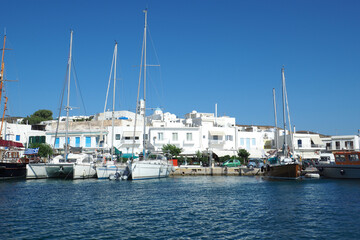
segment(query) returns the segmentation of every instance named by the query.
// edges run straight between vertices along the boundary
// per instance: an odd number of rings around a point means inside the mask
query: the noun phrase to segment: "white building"
[[[358,135],[344,135],[340,136],[334,136],[323,138],[322,137],[322,141],[326,144],[326,150],[329,151],[348,150],[354,150],[359,151],[360,149],[360,136]]]
[[[23,147],[28,147],[29,143],[34,142],[45,142],[45,131],[36,130],[32,130],[32,126],[30,125],[14,123],[10,123],[4,122],[2,131],[1,135],[4,140],[9,140],[21,143],[25,146]],[[35,140],[35,138],[39,141],[33,141],[31,140]]]

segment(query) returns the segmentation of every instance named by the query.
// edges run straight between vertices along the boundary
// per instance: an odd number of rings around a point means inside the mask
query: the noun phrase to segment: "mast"
[[[66,120],[65,139],[65,145],[64,158],[67,159],[68,149],[68,137],[69,119],[69,111],[71,108],[69,104],[70,104],[70,82],[71,70],[72,52],[72,46],[73,32],[71,29],[70,46],[68,64],[68,70],[67,89],[67,106],[65,107],[66,113]]]
[[[7,105],[8,97],[5,97],[5,101],[3,113],[1,124],[0,133],[0,137],[2,132],[3,126],[3,125],[6,109],[7,111],[7,106],[6,108]],[[6,138],[6,132],[5,134],[5,140]]]
[[[278,151],[278,134],[277,119],[276,103],[275,88],[273,88],[273,100],[274,108],[275,124],[275,142],[276,148]]]
[[[115,42],[114,55],[114,66],[113,83],[113,99],[112,116],[112,130],[111,147],[111,152],[110,150],[111,156],[111,161],[113,161],[114,147],[114,121],[115,103],[115,95],[116,77],[116,70],[117,52],[117,42]]]
[[[143,136],[143,157],[145,160],[146,148],[146,138],[145,140],[146,132],[146,43],[147,23],[147,10],[146,8],[143,12],[145,13],[145,17],[144,32],[144,49],[143,47],[144,55],[144,66],[143,64],[144,70],[144,85],[143,89],[144,93],[143,92],[144,98],[144,117]]]
[[[6,34],[4,36],[4,41],[2,51],[1,69],[0,76],[0,106],[1,104],[2,92],[3,86],[4,76],[3,78],[4,74],[4,60],[5,50]],[[0,131],[0,135],[1,137],[1,133]]]
[[[284,147],[283,145],[284,156],[287,157],[288,153],[287,147],[286,130],[286,117],[285,98],[285,79],[284,72],[284,68],[283,66],[281,70],[282,80],[282,91],[283,109],[283,113],[284,131]]]

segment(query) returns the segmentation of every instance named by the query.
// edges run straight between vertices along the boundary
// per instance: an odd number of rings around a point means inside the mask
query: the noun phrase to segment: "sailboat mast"
[[[283,106],[283,114],[284,130],[284,154],[286,158],[288,154],[287,147],[286,130],[286,116],[285,99],[285,79],[284,72],[284,68],[283,66],[281,70],[282,78],[282,90]]]
[[[110,150],[111,156],[111,161],[113,161],[114,147],[114,123],[115,113],[114,115],[115,109],[115,98],[116,80],[116,71],[117,53],[117,42],[115,42],[114,57],[114,67],[113,84],[113,101],[112,106],[113,104],[112,111],[112,130],[111,147],[111,152]]]
[[[274,108],[275,124],[275,139],[276,143],[275,143],[277,151],[278,149],[278,134],[277,119],[276,101],[275,90],[275,88],[273,88],[273,100]]]
[[[6,34],[4,36],[4,41],[2,51],[1,69],[0,78],[0,105],[1,105],[2,92],[3,86],[4,76],[3,78],[4,74],[4,60],[5,50]]]
[[[145,155],[146,151],[145,152],[146,140],[145,138],[146,134],[146,46],[147,38],[146,40],[147,28],[147,10],[146,8],[143,12],[145,13],[145,17],[144,32],[144,50],[143,48],[144,54],[144,66],[143,64],[144,70],[144,85],[143,89],[144,93],[144,118],[143,135],[143,156],[145,159]]]
[[[65,139],[65,145],[64,158],[67,159],[68,149],[68,138],[69,120],[69,111],[71,107],[70,106],[70,81],[71,71],[72,53],[72,44],[73,36],[73,32],[71,29],[70,46],[68,64],[68,70],[67,89],[67,106],[65,107],[66,111],[66,120]]]

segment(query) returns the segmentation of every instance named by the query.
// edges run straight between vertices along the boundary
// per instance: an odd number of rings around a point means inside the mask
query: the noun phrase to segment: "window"
[[[192,141],[192,133],[187,133],[186,136],[186,140],[188,141]]]
[[[250,149],[250,138],[246,138],[246,149]]]
[[[226,135],[225,138],[226,141],[233,141],[233,136],[231,135]]]
[[[178,141],[178,133],[172,133],[172,140],[174,141]]]
[[[55,143],[55,148],[59,148],[59,138],[56,138]]]
[[[296,142],[298,142],[298,147],[301,148],[302,146],[302,140],[300,139]]]
[[[120,134],[116,134],[115,136],[115,140],[120,140],[121,138]]]
[[[165,140],[163,138],[163,134],[164,133],[160,132],[158,134],[158,140],[163,141],[161,140]]]
[[[353,141],[345,141],[345,148],[348,149],[353,149]]]
[[[339,162],[345,162],[346,161],[345,156],[346,155],[340,154],[336,154],[335,157],[336,161]]]
[[[356,154],[350,154],[349,156],[348,154],[349,161],[359,161],[359,156]]]
[[[217,135],[213,135],[212,138],[214,140],[219,140],[219,136]]]
[[[67,140],[67,144],[70,145],[70,137],[68,137]]]
[[[91,147],[91,137],[86,137],[86,143],[85,147]]]
[[[96,136],[95,141],[96,147],[99,147],[100,136]]]
[[[20,141],[20,135],[16,135],[16,141]]]
[[[326,143],[326,150],[330,150],[331,148],[331,143]]]
[[[76,137],[75,140],[75,147],[80,147],[80,137]]]
[[[244,143],[244,138],[240,138],[240,145],[242,145],[243,147]]]
[[[335,142],[336,146],[336,149],[339,150],[340,148],[340,142],[338,141]]]
[[[256,144],[256,139],[254,138],[252,138],[252,145],[255,146]]]

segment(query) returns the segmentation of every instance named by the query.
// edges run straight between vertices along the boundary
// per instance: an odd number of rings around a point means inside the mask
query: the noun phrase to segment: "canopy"
[[[134,159],[139,157],[131,154],[132,153],[128,153],[126,154],[122,154],[122,156],[120,157],[125,158],[129,158],[133,157]]]
[[[24,155],[33,155],[38,154],[39,148],[28,148],[30,149],[26,149],[24,152]]]
[[[22,148],[24,147],[22,143],[12,141],[8,140],[0,140],[0,146],[5,147],[17,147]]]
[[[314,144],[319,145],[323,145],[323,143],[320,137],[318,136],[320,135],[313,135],[311,136],[311,140],[312,140]]]
[[[132,131],[124,131],[123,134],[124,137],[133,137],[134,136],[134,132]],[[137,136],[137,137],[141,135],[141,132],[137,131],[135,132],[135,136]]]
[[[209,130],[210,135],[215,136],[216,135],[217,136],[221,136],[225,135],[223,131],[210,130],[210,132]]]

